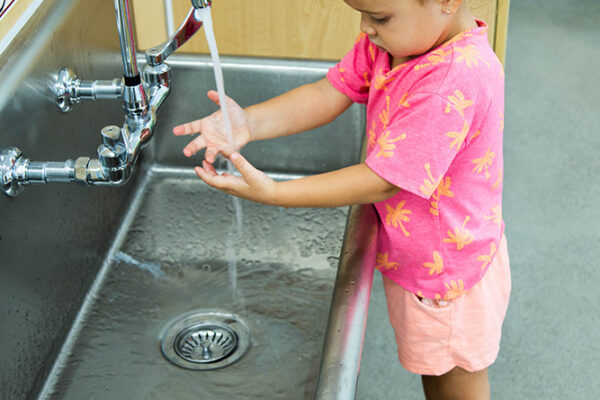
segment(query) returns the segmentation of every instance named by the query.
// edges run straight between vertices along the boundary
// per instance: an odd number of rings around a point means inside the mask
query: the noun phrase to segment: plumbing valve
[[[118,144],[121,137],[121,128],[115,125],[110,125],[105,127],[101,130],[101,134],[103,139],[103,144],[110,148],[114,148]]]

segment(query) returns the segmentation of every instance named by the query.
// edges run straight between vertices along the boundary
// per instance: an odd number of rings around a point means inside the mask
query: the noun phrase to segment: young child
[[[289,207],[331,207],[373,203],[380,218],[376,267],[382,272],[390,319],[397,339],[399,360],[406,369],[421,375],[427,399],[489,399],[487,367],[495,361],[511,286],[509,264],[501,210],[503,166],[502,152],[504,85],[503,70],[487,41],[487,25],[473,18],[464,0],[343,0],[361,13],[361,31],[352,50],[319,82],[300,87],[278,97],[243,110],[228,98],[235,144],[229,145],[219,111],[208,117],[173,128],[174,135],[201,133],[183,149],[187,157],[206,147],[204,166],[195,168],[197,175],[209,185],[231,194],[265,204]],[[248,163],[238,152],[248,142],[298,133],[328,123],[347,109],[354,102],[367,104],[367,155],[366,162],[335,171],[277,183]],[[218,174],[211,165],[219,152],[230,159],[242,175]],[[211,90],[209,98],[218,103],[217,94]]]

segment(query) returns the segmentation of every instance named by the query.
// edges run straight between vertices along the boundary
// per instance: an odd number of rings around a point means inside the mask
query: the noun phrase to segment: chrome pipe
[[[129,0],[114,0],[118,32],[120,43],[124,69],[124,76],[127,77],[132,78],[139,75],[135,51],[136,52],[130,14]]]
[[[94,100],[105,99],[116,99],[121,97],[123,92],[123,83],[121,79],[115,79],[111,80],[80,81],[76,91],[76,96],[80,99],[90,99]]]
[[[156,121],[156,113],[170,93],[170,67],[162,61],[195,33],[202,25],[201,21],[196,21],[193,15],[194,7],[190,12],[186,21],[179,30],[163,48],[164,52],[160,52],[154,59],[155,63],[148,63],[144,70],[144,82],[140,75],[137,64],[131,22],[129,0],[114,0],[118,31],[124,68],[124,79],[83,81],[70,69],[65,67],[51,77],[50,87],[55,96],[57,106],[64,112],[70,111],[73,105],[79,103],[83,99],[111,99],[121,97],[126,116],[122,128],[110,125],[101,131],[103,142],[97,149],[98,158],[80,157],[75,160],[67,160],[63,162],[44,161],[38,162],[25,158],[17,147],[10,147],[0,151],[0,184],[7,195],[15,197],[22,191],[25,185],[58,182],[73,182],[85,185],[99,185],[118,186],[126,183],[132,174],[141,149],[145,146],[152,136]]]
[[[74,163],[71,159],[64,162],[53,162],[49,161],[43,162],[29,162],[25,174],[26,182],[34,184],[37,183],[42,184],[60,182],[72,182],[74,178]]]

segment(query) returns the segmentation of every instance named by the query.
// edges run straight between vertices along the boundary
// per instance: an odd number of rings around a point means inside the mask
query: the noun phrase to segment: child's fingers
[[[207,162],[208,161],[203,161],[202,163],[203,167],[208,174],[212,176],[216,176],[217,175],[217,171],[216,170],[211,163]]]
[[[240,153],[236,152],[230,156],[231,163],[232,162],[236,168],[247,181],[249,181],[257,175],[258,170],[251,165]]]
[[[228,174],[219,175],[216,171],[212,165],[205,161],[203,161],[203,167],[198,166],[194,168],[195,173],[197,174],[199,178],[209,185],[217,189],[225,191],[227,193],[232,193],[232,189],[236,184],[236,177]]]
[[[201,179],[206,183],[211,186],[215,186],[212,183],[212,177],[204,168],[197,166],[195,168],[194,166],[194,171],[200,179]]]
[[[206,147],[206,143],[204,138],[203,136],[199,136],[185,146],[183,150],[183,154],[187,157],[190,157],[205,147]]]
[[[205,160],[209,162],[207,163],[213,164],[215,161],[216,157],[218,154],[218,150],[212,147],[207,147],[205,154]]]
[[[219,97],[218,92],[214,90],[211,90],[207,92],[207,97],[216,104],[220,107],[221,106]],[[230,97],[226,95],[225,96],[226,100],[228,104],[233,104],[237,105],[237,103]]]
[[[203,167],[197,166],[194,169],[195,173],[205,182],[211,186],[215,186],[215,179],[218,175],[212,166],[204,161],[203,162]]]
[[[220,100],[218,94],[218,92],[214,90],[211,90],[207,92],[207,97],[216,104],[220,106]]]
[[[174,135],[180,136],[183,135],[187,135],[197,133],[201,131],[201,122],[202,120],[200,119],[176,126],[172,129]]]

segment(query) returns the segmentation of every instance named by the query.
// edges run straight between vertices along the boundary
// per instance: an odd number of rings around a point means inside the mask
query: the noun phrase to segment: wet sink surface
[[[50,398],[211,399],[313,399],[337,265],[346,222],[347,208],[327,209],[283,209],[242,201],[243,223],[240,234],[235,223],[232,198],[203,184],[190,170],[155,168],[148,173],[130,224],[122,229],[121,241],[110,254],[102,284],[86,316]],[[237,315],[248,325],[250,336],[250,348],[240,360],[222,369],[207,371],[187,371],[165,360],[160,351],[161,332],[174,317],[195,310],[220,311]]]

